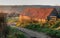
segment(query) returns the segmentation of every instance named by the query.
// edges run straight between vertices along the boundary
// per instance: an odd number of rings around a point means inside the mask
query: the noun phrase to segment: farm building
[[[55,8],[26,8],[23,10],[22,13],[20,14],[19,19],[20,21],[22,21],[22,19],[25,19],[26,20],[26,19],[28,20],[32,18],[34,20],[45,23],[46,22],[46,20],[54,20],[54,21],[57,20],[58,14],[57,10]],[[28,19],[28,18],[30,18]]]

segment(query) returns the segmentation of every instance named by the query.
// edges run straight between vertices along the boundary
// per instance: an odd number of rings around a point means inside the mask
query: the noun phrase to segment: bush
[[[26,38],[26,35],[25,37],[24,33],[17,29],[13,27],[7,27],[8,35],[7,33],[7,38]]]
[[[60,38],[60,30],[57,30],[56,33],[56,37]]]
[[[52,27],[55,28],[56,28],[60,26],[60,22],[56,22],[56,24]]]
[[[40,24],[34,24],[32,23],[28,25],[24,28],[26,28],[39,31],[41,29]]]
[[[40,24],[30,24],[25,27],[26,28],[36,31],[41,32],[47,33],[45,34],[52,36],[50,37],[60,38],[60,30],[53,30],[52,28],[48,28],[46,24],[44,27],[40,26]]]

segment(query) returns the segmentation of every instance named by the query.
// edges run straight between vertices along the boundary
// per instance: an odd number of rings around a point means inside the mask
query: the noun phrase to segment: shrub
[[[34,30],[39,30],[41,28],[40,25],[41,24],[34,24],[32,23],[28,25],[24,28],[26,28]]]
[[[8,38],[26,38],[26,35],[25,37],[24,33],[17,29],[13,27],[7,27],[8,32],[7,37]]]

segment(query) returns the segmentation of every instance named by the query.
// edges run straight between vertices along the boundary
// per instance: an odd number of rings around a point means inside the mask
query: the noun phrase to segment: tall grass
[[[26,38],[26,37],[23,32],[22,32],[15,28],[11,27],[8,26],[7,29],[8,34],[7,32],[7,38]]]
[[[47,33],[45,34],[52,36],[50,37],[60,38],[60,30],[56,30],[53,28],[58,28],[60,24],[60,22],[55,22],[57,23],[52,25],[54,27],[50,28],[51,27],[51,24],[49,28],[49,23],[44,24],[44,25],[31,23],[25,27],[25,28],[33,30],[38,32],[42,32]]]

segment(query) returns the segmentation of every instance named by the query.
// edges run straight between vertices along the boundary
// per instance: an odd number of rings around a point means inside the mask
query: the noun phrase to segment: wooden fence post
[[[7,27],[6,18],[6,13],[0,13],[0,38],[6,38],[6,25]]]

